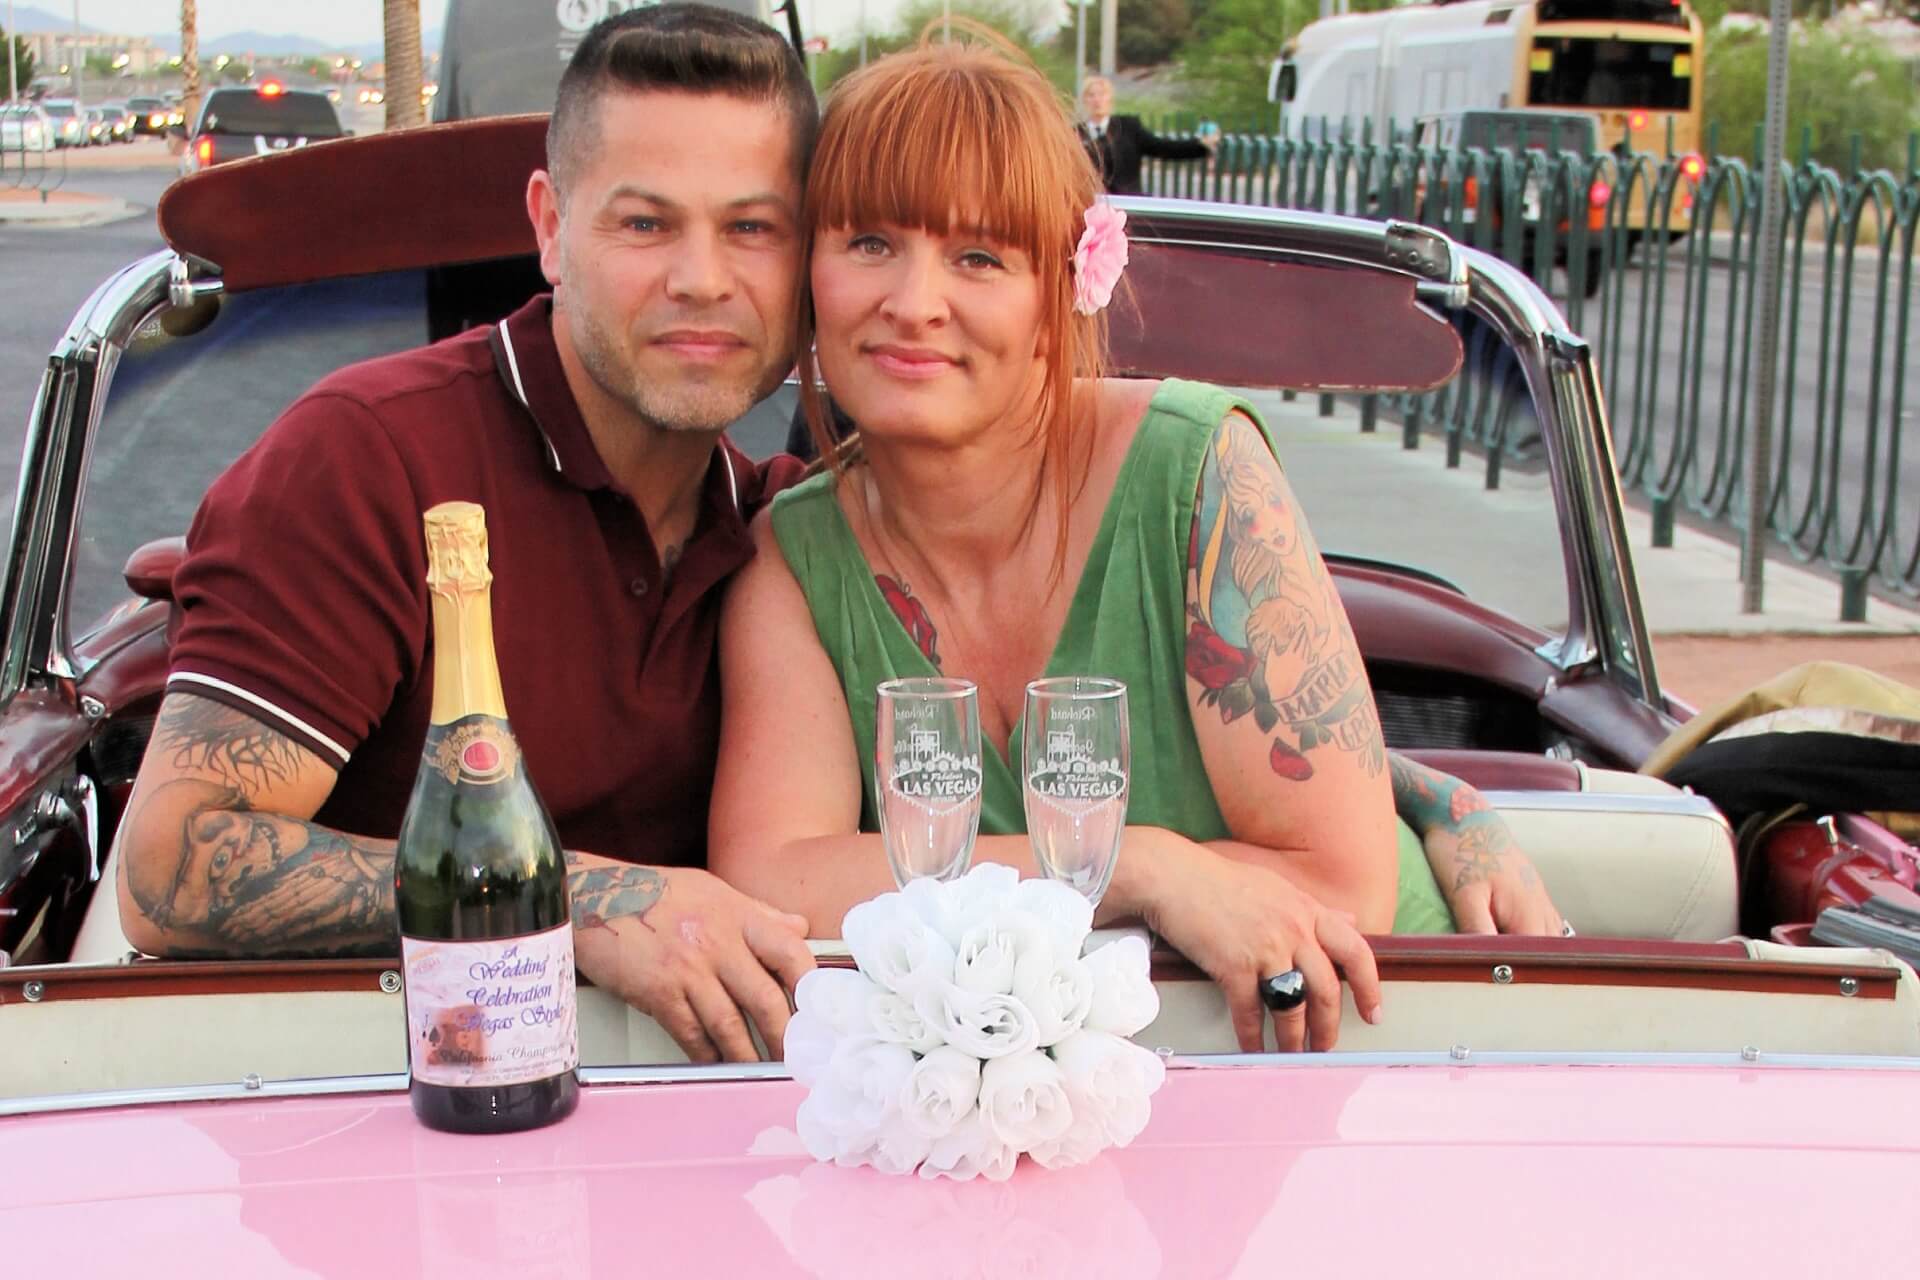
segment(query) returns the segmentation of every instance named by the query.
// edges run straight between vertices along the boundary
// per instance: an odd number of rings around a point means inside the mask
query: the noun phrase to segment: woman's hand
[[[1282,1051],[1331,1050],[1337,1042],[1341,1008],[1341,972],[1353,989],[1356,1004],[1368,1023],[1378,1022],[1381,999],[1378,975],[1371,949],[1346,914],[1327,908],[1274,871],[1229,859],[1173,833],[1157,828],[1129,827],[1120,865],[1132,872],[1121,888],[1127,902],[1113,905],[1135,914],[1214,979],[1226,996],[1241,1050],[1261,1053],[1266,1011],[1256,990],[1261,979],[1297,967],[1306,978],[1307,1000],[1300,1009],[1272,1014],[1278,1045]]]
[[[1476,791],[1471,794],[1480,807],[1466,812],[1458,822],[1433,827],[1422,835],[1423,848],[1458,928],[1463,933],[1564,935],[1565,924],[1530,859],[1517,845],[1507,824]]]
[[[1420,836],[1428,861],[1458,927],[1462,932],[1563,935],[1565,926],[1530,859],[1519,848],[1508,825],[1475,788],[1460,779],[1392,753],[1390,763],[1396,811]]]

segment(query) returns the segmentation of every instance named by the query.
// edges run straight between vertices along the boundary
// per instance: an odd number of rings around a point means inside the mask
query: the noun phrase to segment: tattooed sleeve
[[[393,842],[345,834],[300,818],[273,811],[299,783],[311,790],[311,770],[330,768],[299,745],[245,713],[193,695],[170,694],[164,702],[150,747],[139,805],[128,817],[127,890],[164,941],[163,953],[172,956],[292,956],[391,955],[397,950]],[[630,917],[644,926],[646,913],[667,889],[663,873],[640,865],[593,863],[568,853],[575,927],[607,927]]]
[[[1280,467],[1256,426],[1235,413],[1216,431],[1201,477],[1189,550],[1187,672],[1202,705],[1217,709],[1225,724],[1248,717],[1269,740],[1268,763],[1277,776],[1301,782],[1314,776],[1316,753],[1338,752],[1353,756],[1370,775],[1385,769],[1385,752],[1372,696],[1334,586],[1286,485]]]

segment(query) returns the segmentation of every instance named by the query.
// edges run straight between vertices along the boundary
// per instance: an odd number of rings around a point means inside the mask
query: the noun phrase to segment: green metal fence
[[[1744,441],[1756,355],[1753,346],[1759,242],[1759,176],[1745,159],[1712,153],[1697,158],[1641,149],[1585,156],[1569,150],[1442,150],[1335,124],[1318,129],[1310,142],[1247,132],[1224,134],[1212,161],[1147,161],[1149,194],[1418,220],[1517,264],[1553,295],[1599,356],[1622,482],[1651,500],[1655,546],[1669,544],[1677,513],[1744,528]],[[1908,371],[1920,367],[1920,334],[1913,323],[1916,222],[1920,222],[1920,137],[1910,138],[1904,171],[1825,168],[1802,155],[1786,172],[1783,326],[1769,528],[1797,557],[1829,567],[1841,580],[1841,617],[1862,618],[1869,587],[1920,598],[1920,395],[1907,395]],[[1490,488],[1527,433],[1525,400],[1502,375],[1504,357],[1481,333],[1466,332],[1468,360],[1460,379],[1433,394],[1391,400],[1407,448],[1418,448],[1423,432],[1444,435],[1448,465],[1458,465],[1467,442],[1482,450]],[[1372,430],[1380,404],[1362,401],[1363,428]]]

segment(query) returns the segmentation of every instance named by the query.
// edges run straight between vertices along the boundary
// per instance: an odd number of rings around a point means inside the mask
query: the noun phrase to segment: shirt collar
[[[552,331],[552,294],[542,292],[494,326],[489,338],[496,370],[509,394],[522,405],[540,438],[549,467],[581,490],[613,489],[613,479],[597,450],[566,379]],[[752,464],[722,436],[706,476],[704,505],[711,518],[745,536],[745,508],[756,496],[748,490],[755,474]]]

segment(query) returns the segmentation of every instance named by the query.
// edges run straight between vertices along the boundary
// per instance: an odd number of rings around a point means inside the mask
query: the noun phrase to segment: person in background
[[[1078,134],[1109,194],[1141,194],[1142,159],[1149,156],[1169,160],[1210,159],[1218,142],[1217,130],[1196,140],[1166,139],[1149,131],[1136,115],[1112,115],[1114,97],[1111,81],[1097,75],[1086,80],[1081,94],[1085,117],[1078,127]]]

